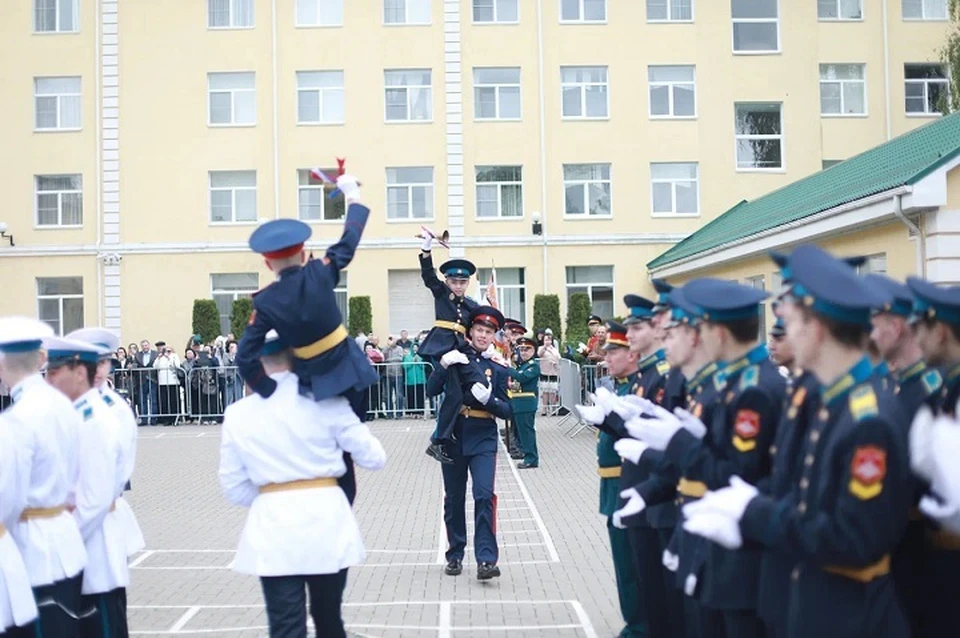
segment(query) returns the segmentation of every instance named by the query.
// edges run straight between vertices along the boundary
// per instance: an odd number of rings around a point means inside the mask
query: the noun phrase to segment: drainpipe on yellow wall
[[[95,259],[96,263],[97,295],[97,326],[104,326],[104,292],[103,269],[101,252],[103,241],[103,198],[102,194],[103,170],[102,146],[103,142],[102,129],[103,106],[102,97],[102,68],[101,31],[103,24],[100,0],[96,0],[94,7],[95,63],[95,76],[94,87],[96,108],[94,109],[95,119],[96,173],[96,241]]]
[[[280,219],[280,206],[279,199],[280,195],[279,172],[278,93],[277,11],[276,0],[271,0],[272,31],[272,107],[273,167],[275,218]]]
[[[548,294],[548,257],[547,234],[549,228],[547,198],[547,183],[545,128],[545,97],[544,74],[543,29],[543,19],[542,0],[537,0],[538,69],[539,110],[540,128],[540,149],[541,209],[542,269],[542,280],[543,294]]]
[[[926,239],[923,231],[918,224],[915,223],[905,216],[902,209],[902,195],[899,194],[894,197],[894,214],[907,228],[909,232],[914,234],[917,242],[917,273],[919,277],[926,278],[926,249],[925,245]]]
[[[888,0],[882,0],[883,59],[884,71],[884,92],[885,100],[884,105],[886,141],[891,140],[891,110],[890,79],[889,43],[888,22]]]

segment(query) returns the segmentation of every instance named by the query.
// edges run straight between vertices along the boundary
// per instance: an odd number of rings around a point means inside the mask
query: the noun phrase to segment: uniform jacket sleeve
[[[448,290],[444,283],[438,277],[434,267],[431,253],[424,254],[422,251],[419,256],[422,279],[425,285],[432,293],[434,297],[441,297],[446,296]]]
[[[271,327],[263,315],[255,310],[253,321],[246,329],[239,345],[235,362],[239,369],[240,375],[253,391],[265,398],[271,396],[276,389],[276,382],[267,375],[260,360],[260,354],[265,338]]]
[[[332,272],[334,282],[339,281],[339,272],[350,264],[361,239],[370,211],[366,206],[356,203],[348,205],[343,233],[339,241],[328,248],[326,254],[327,266]]]
[[[235,442],[233,428],[229,422],[232,413],[228,407],[222,432],[220,451],[219,480],[227,500],[236,505],[248,507],[252,504],[259,492],[257,487],[251,480]]]
[[[337,436],[337,442],[342,449],[351,454],[355,463],[363,468],[374,471],[382,469],[386,462],[386,453],[381,443],[370,431],[367,425],[359,421],[351,411],[351,417],[340,430]]]
[[[675,498],[677,483],[681,477],[677,468],[672,464],[665,462],[664,452],[653,450],[646,450],[641,457],[641,465],[655,468],[646,479],[634,487],[647,504],[647,506],[665,503]]]
[[[3,419],[0,423],[0,496],[0,523],[12,528],[18,519],[19,515],[26,506],[26,499],[29,488],[30,474],[30,469],[32,465],[32,446],[20,444],[17,440],[17,433],[11,429],[16,426]]]
[[[489,412],[502,419],[510,419],[513,415],[511,403],[508,398],[507,393],[507,377],[506,370],[497,364],[491,364],[495,366],[495,371],[493,377],[493,392],[488,402],[485,407]]]
[[[444,390],[448,376],[448,372],[438,360],[428,378],[426,384],[426,395],[432,397],[440,395]]]
[[[102,424],[91,420],[80,424],[78,440],[78,453],[79,465],[78,480],[75,491],[75,509],[73,514],[85,542],[102,525],[117,495],[114,486],[116,482],[115,472],[117,467],[116,457],[119,453],[116,441],[109,436]]]
[[[508,369],[509,376],[521,383],[525,383],[535,379],[539,379],[540,373],[540,366],[535,362],[533,365],[527,366],[522,370],[511,368]]]

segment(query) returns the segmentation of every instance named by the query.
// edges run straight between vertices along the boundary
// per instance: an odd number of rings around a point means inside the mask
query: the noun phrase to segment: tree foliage
[[[539,330],[551,329],[553,333],[554,343],[559,346],[561,339],[561,330],[560,301],[558,295],[552,294],[548,295],[538,294],[534,298],[534,322],[533,331],[535,335]]]
[[[197,299],[194,301],[192,323],[193,333],[201,336],[203,343],[209,343],[215,339],[220,333],[220,315],[215,301],[211,299]]]
[[[231,310],[230,323],[231,331],[235,338],[238,342],[242,338],[249,321],[254,308],[252,299],[249,297],[240,297],[233,301]]]
[[[566,342],[576,350],[578,343],[586,343],[589,339],[590,334],[587,326],[587,322],[592,311],[592,305],[589,295],[585,293],[575,293],[570,296],[567,311],[567,326],[566,330],[567,338]]]
[[[350,335],[356,336],[362,333],[368,336],[372,331],[372,308],[370,296],[355,296],[348,299],[348,326]]]

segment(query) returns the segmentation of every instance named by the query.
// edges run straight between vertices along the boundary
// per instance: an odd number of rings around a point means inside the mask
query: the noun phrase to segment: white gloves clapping
[[[615,442],[614,447],[622,459],[627,460],[635,464],[639,463],[641,456],[650,446],[642,441],[630,438],[624,438]]]
[[[622,519],[642,512],[645,508],[646,504],[635,488],[630,488],[621,492],[619,497],[628,499],[624,506],[613,513],[613,522],[614,526],[621,529],[625,528]]]
[[[486,405],[490,399],[492,392],[491,387],[478,382],[471,387],[471,393],[481,404]]]
[[[685,521],[683,527],[687,532],[701,536],[719,544],[725,548],[731,550],[739,549],[743,543],[742,535],[739,528],[739,523],[727,516],[717,513],[707,512],[695,516]]]
[[[458,350],[452,350],[442,356],[440,360],[441,365],[445,368],[447,368],[451,365],[458,364],[467,364],[469,361],[465,354],[464,354]]]
[[[737,523],[741,520],[750,501],[759,493],[756,487],[746,482],[736,475],[730,478],[730,486],[714,491],[709,491],[701,500],[687,504],[683,508],[684,517],[691,518],[703,513],[720,514],[732,519]]]
[[[586,405],[576,404],[575,408],[582,419],[587,423],[594,426],[599,425],[605,420],[606,415],[602,407],[598,405]]]

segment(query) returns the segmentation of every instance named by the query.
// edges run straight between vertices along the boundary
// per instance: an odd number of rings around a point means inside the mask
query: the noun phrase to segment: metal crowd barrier
[[[378,382],[370,386],[368,391],[367,412],[368,421],[379,418],[386,419],[418,418],[429,419],[434,414],[439,404],[438,397],[428,397],[426,391],[426,381],[434,368],[431,364],[421,361],[414,362],[389,362],[372,364],[378,375]]]
[[[197,364],[186,371],[183,367],[147,368],[123,368],[115,370],[112,380],[114,389],[129,402],[134,409],[140,425],[177,425],[187,423],[209,424],[222,422],[223,414],[227,406],[244,396],[244,384],[236,367]]]

